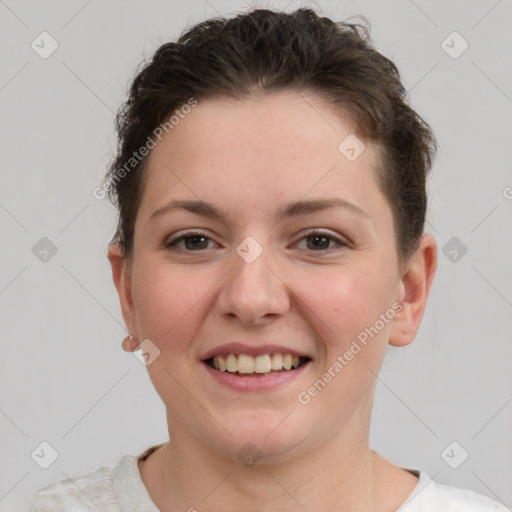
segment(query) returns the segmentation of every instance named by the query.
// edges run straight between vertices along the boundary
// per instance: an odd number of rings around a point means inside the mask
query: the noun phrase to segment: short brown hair
[[[426,180],[436,149],[435,138],[429,126],[406,102],[406,92],[395,64],[372,47],[368,23],[362,16],[360,23],[336,22],[305,8],[289,13],[258,9],[229,18],[214,18],[201,22],[182,34],[176,42],[168,42],[157,49],[151,61],[138,72],[131,86],[129,96],[119,111],[116,120],[119,142],[117,154],[105,177],[109,197],[119,210],[117,231],[111,243],[120,242],[126,257],[132,252],[135,220],[142,195],[145,157],[120,180],[118,171],[146,141],[156,127],[165,122],[169,115],[193,98],[197,100],[224,96],[242,98],[254,92],[266,93],[288,90],[312,92],[323,98],[351,120],[356,134],[363,139],[377,144],[380,149],[381,168],[377,171],[379,184],[392,209],[399,256],[403,262],[413,253],[423,232],[427,205]]]

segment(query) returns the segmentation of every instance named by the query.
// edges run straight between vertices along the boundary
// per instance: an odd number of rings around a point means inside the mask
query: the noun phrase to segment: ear
[[[111,264],[113,280],[119,296],[122,313],[125,323],[130,334],[137,335],[137,329],[135,311],[132,294],[131,267],[131,262],[126,260],[123,249],[119,244],[114,244],[109,246],[107,256]]]
[[[400,298],[402,305],[402,309],[398,311],[392,323],[389,340],[389,344],[395,346],[406,346],[413,341],[419,328],[426,306],[428,296],[437,265],[437,245],[432,235],[424,234],[420,240],[418,248],[408,261],[400,282]]]

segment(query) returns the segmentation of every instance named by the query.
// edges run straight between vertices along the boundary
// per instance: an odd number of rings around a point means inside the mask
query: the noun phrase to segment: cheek
[[[141,265],[139,269],[134,269],[133,284],[134,303],[140,335],[153,341],[163,350],[168,342],[173,341],[173,349],[180,349],[180,340],[188,340],[188,332],[195,323],[197,329],[198,321],[197,316],[201,311],[201,298],[205,299],[215,282],[211,275],[207,276],[197,270],[153,262],[147,265]]]
[[[369,406],[368,400],[385,353],[390,322],[385,323],[380,320],[380,315],[390,309],[391,287],[389,277],[370,265],[354,265],[337,266],[321,275],[316,271],[314,276],[306,272],[296,278],[296,284],[301,283],[300,292],[304,305],[300,313],[301,317],[307,315],[307,323],[313,326],[313,332],[319,337],[317,347],[320,354],[316,376],[311,382],[311,387],[303,389],[299,402],[302,404],[311,402],[321,415],[326,409],[331,411],[334,423],[342,424],[363,402]],[[369,330],[378,321],[384,324],[377,331]]]
[[[320,354],[319,369],[325,382],[333,382],[322,395],[327,404],[332,400],[345,404],[349,409],[349,402],[355,404],[366,394],[373,384],[383,359],[388,342],[390,321],[385,322],[381,320],[381,314],[385,314],[392,306],[391,284],[388,275],[369,265],[348,265],[331,269],[321,279],[317,272],[314,278],[306,272],[301,278],[297,278],[297,282],[302,281],[301,292],[307,307],[302,314],[309,310],[316,315],[309,314],[309,322],[314,324],[314,330],[320,338],[317,347]]]
[[[296,282],[301,290],[301,295],[305,303],[324,325],[325,332],[329,333],[327,339],[345,342],[355,336],[363,329],[376,321],[383,312],[392,305],[388,304],[390,297],[388,283],[380,282],[375,272],[369,272],[366,267],[334,267],[321,277],[317,271],[313,274],[305,272],[302,276],[297,275]]]
[[[185,407],[190,408],[190,397],[179,383],[190,381],[190,369],[196,363],[191,348],[191,343],[204,320],[204,305],[208,298],[208,293],[218,281],[211,273],[202,272],[195,268],[187,268],[153,261],[141,265],[133,272],[133,291],[140,339],[150,339],[160,350],[159,356],[147,367],[148,374],[155,389],[165,404],[171,404],[179,409]]]

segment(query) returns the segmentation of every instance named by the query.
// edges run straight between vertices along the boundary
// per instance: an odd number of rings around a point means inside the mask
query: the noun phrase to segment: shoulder
[[[437,482],[432,479],[424,472],[419,472],[419,482],[411,495],[408,499],[397,512],[437,512],[441,510],[445,512],[510,512],[506,506],[482,494],[475,491]]]
[[[95,511],[99,509],[103,512],[117,512],[121,511],[114,487],[113,478],[114,472],[121,462],[127,462],[126,458],[131,456],[124,456],[118,465],[106,465],[92,471],[76,476],[64,479],[37,490],[33,497],[34,506],[38,512],[43,512],[59,510],[72,510],[76,512]]]

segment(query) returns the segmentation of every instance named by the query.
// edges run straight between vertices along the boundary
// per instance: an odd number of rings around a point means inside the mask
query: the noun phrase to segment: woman
[[[33,497],[37,510],[170,511],[269,510],[346,511],[502,511],[506,508],[480,494],[431,481],[426,473],[396,466],[370,449],[367,438],[376,379],[387,345],[404,346],[412,342],[420,325],[436,266],[436,242],[423,231],[426,207],[425,181],[436,147],[430,128],[404,101],[405,92],[394,64],[371,47],[365,27],[330,21],[305,8],[288,15],[260,9],[228,19],[205,21],[156,51],[152,61],[135,77],[128,100],[118,115],[119,151],[102,187],[119,207],[118,230],[107,252],[129,335],[122,343],[127,352],[141,348],[151,380],[166,406],[170,441],[82,476],[45,487]]]

